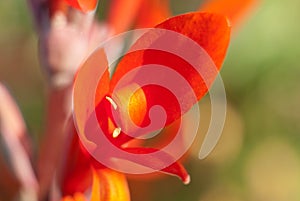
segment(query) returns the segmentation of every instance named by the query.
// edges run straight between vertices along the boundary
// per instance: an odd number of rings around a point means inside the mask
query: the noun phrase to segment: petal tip
[[[188,175],[184,178],[183,182],[186,186],[187,185],[191,182],[191,179],[190,175]]]

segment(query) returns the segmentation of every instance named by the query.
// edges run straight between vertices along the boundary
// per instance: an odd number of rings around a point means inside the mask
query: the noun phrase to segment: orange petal
[[[242,19],[247,13],[254,5],[258,1],[254,0],[206,0],[202,6],[198,9],[201,11],[210,12],[222,14],[228,17],[232,24],[234,26],[239,23]]]
[[[190,38],[195,41],[203,48],[204,48],[209,55],[213,60],[217,68],[221,68],[221,66],[226,54],[230,39],[230,26],[227,20],[223,16],[216,14],[208,13],[196,12],[187,14],[176,16],[169,19],[156,26],[156,28],[171,30],[184,35]],[[144,64],[144,57],[145,51],[137,53],[131,53],[124,56],[120,63],[117,67],[115,72],[112,78],[112,86],[114,86],[125,74],[131,70]],[[147,42],[147,38],[145,37],[137,41],[141,43]],[[132,45],[135,46],[136,44]]]
[[[91,201],[113,201],[117,200],[122,201],[130,201],[130,195],[129,193],[127,181],[125,175],[122,174],[117,172],[110,169],[104,168],[106,169],[93,170],[93,183],[92,190]]]
[[[68,4],[74,8],[78,9],[83,12],[86,12],[95,10],[97,5],[98,0],[65,0]]]
[[[140,4],[144,1],[149,1],[147,0],[112,0],[110,6],[108,20],[108,24],[114,29],[114,33],[116,34],[121,33],[127,30],[132,26],[135,19],[138,13],[139,7],[140,9]]]
[[[62,198],[62,201],[87,201],[87,200],[84,195],[84,194],[78,192],[76,193],[72,196],[66,196]]]
[[[139,10],[139,12],[136,23],[136,28],[148,28],[153,27],[158,24],[162,22],[171,16],[172,16],[170,9],[169,0],[145,0],[147,1],[143,1]]]

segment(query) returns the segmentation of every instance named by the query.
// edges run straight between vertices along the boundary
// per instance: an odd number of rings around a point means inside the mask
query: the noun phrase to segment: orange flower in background
[[[155,26],[157,24],[162,22],[173,15],[170,6],[170,0],[138,0],[134,1],[120,0],[113,0],[110,5],[110,9],[108,18],[108,22],[112,27],[117,34],[126,31],[131,28],[147,28]],[[205,0],[203,4],[201,4],[199,8],[193,11],[209,12],[221,14],[227,16],[233,26],[242,21],[242,20],[250,9],[257,3],[257,0],[244,0],[246,1],[238,0]]]
[[[163,22],[163,21],[172,16],[168,0],[138,0],[134,1],[116,0],[112,0],[110,7],[108,18],[108,24],[112,27],[115,34],[121,33],[131,28],[138,28],[153,27],[159,23]]]
[[[228,18],[233,25],[238,25],[243,19],[246,15],[254,6],[257,2],[256,0],[206,0],[203,5],[199,8],[200,11],[204,11],[209,12],[218,13],[228,17]]]
[[[86,13],[87,12],[95,10],[97,6],[98,0],[48,0],[49,5],[50,15],[54,14],[55,12],[60,11],[64,13],[67,12],[68,6],[70,6],[76,9]]]

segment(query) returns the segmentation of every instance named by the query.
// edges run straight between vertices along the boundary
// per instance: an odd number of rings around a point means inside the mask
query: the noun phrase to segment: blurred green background
[[[212,154],[204,160],[199,160],[197,156],[200,148],[198,143],[190,150],[191,156],[186,161],[187,168],[191,175],[192,183],[185,187],[177,178],[163,176],[157,180],[147,180],[129,179],[133,201],[161,201],[166,200],[183,201],[300,201],[300,67],[299,63],[300,53],[300,28],[299,24],[300,16],[300,1],[296,0],[262,0],[258,6],[241,26],[233,32],[232,40],[227,57],[221,73],[226,89],[228,101],[227,119],[222,137]],[[37,47],[38,41],[24,0],[0,1],[0,79],[9,89],[18,102],[35,143],[39,141],[43,126],[43,122],[45,99],[45,82],[43,78],[43,73],[38,64]],[[200,134],[205,132],[206,125],[209,121],[209,100],[205,98],[200,103],[204,123],[201,123]],[[174,0],[172,7],[178,13],[190,10],[199,2],[195,0],[182,3]],[[100,14],[106,9],[102,8],[98,10]]]

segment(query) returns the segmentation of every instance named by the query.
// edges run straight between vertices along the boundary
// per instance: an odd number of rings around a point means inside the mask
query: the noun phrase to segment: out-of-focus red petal
[[[98,0],[65,0],[68,4],[74,8],[75,8],[83,12],[86,12],[95,10],[95,9],[97,5]]]
[[[91,169],[92,167],[90,159],[91,156],[86,152],[83,151],[85,151],[83,147],[81,147],[77,134],[74,134],[74,135],[66,161],[64,175],[63,174],[62,187],[62,191],[63,195],[67,196],[68,195],[72,195],[77,192],[85,192],[86,189],[91,185],[92,181],[92,174]]]
[[[242,19],[247,13],[254,5],[257,1],[258,0],[206,0],[201,6],[199,9],[201,11],[217,13],[227,16],[233,25],[234,26],[239,23]]]
[[[12,200],[17,195],[20,190],[21,186],[20,183],[13,173],[11,172],[10,167],[8,167],[7,163],[1,153],[0,156],[0,179],[1,177],[0,184],[0,197],[6,200]]]
[[[65,0],[51,0],[47,1],[49,2],[49,8],[50,16],[51,16],[57,12],[59,11],[65,13],[67,9],[67,5],[68,5]]]
[[[4,145],[4,152],[0,152],[0,188],[2,184],[7,184],[4,189],[6,189],[8,194],[10,193],[9,191],[14,189],[9,189],[14,182],[19,187],[33,190],[34,192],[37,188],[37,180],[30,160],[31,156],[30,138],[27,134],[26,127],[21,113],[16,103],[11,95],[4,85],[3,86],[0,81],[0,134],[1,144]],[[2,157],[3,156],[6,158],[9,165],[3,164]],[[24,191],[25,195],[27,193]]]
[[[148,28],[153,27],[158,24],[162,22],[171,16],[172,16],[170,9],[169,0],[146,0],[141,3],[141,5],[136,22],[136,28]]]
[[[145,154],[143,158],[139,157],[132,157],[130,160],[135,163],[143,166],[148,167],[156,171],[160,171],[164,173],[176,176],[180,178],[184,184],[188,184],[190,181],[190,177],[185,168],[178,162],[174,162],[174,161],[173,157],[168,154],[164,152],[164,153],[159,155],[160,158],[156,158],[151,155],[149,155],[149,153],[153,153],[159,151],[158,149],[152,148],[139,147],[135,148],[124,148],[124,150],[130,153],[139,154]],[[160,169],[157,167],[162,167],[165,166],[164,168]]]
[[[137,15],[138,14],[141,3],[149,0],[112,0],[111,3],[109,11],[108,21],[109,25],[113,28],[115,34],[121,33],[127,30],[132,26]]]

